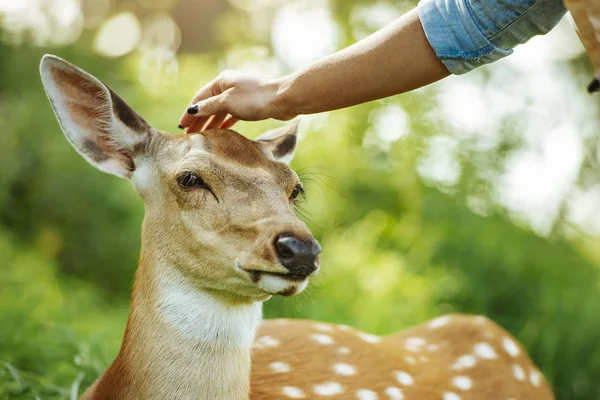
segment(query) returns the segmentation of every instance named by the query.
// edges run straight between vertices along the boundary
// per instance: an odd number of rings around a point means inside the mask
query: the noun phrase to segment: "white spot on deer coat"
[[[487,360],[496,359],[497,355],[495,351],[491,345],[487,343],[483,342],[482,342],[480,343],[479,343],[474,346],[474,350],[476,355],[483,359],[489,359]]]
[[[502,340],[502,344],[505,350],[509,355],[513,357],[517,357],[520,353],[520,351],[518,347],[514,341],[507,337],[506,337]]]
[[[304,398],[306,397],[301,389],[300,389],[296,387],[286,386],[282,388],[282,390],[283,394],[291,398]]]
[[[286,373],[291,371],[291,367],[287,363],[281,362],[274,362],[269,365],[269,366],[271,370],[275,373]]]
[[[322,323],[317,323],[313,325],[314,328],[321,331],[328,332],[332,331],[334,329],[330,326]]]
[[[379,337],[378,336],[362,332],[360,332],[357,334],[359,338],[369,343],[377,343],[381,342],[382,339]]]
[[[396,377],[399,383],[405,386],[412,385],[414,381],[413,377],[409,374],[403,371],[396,371]]]
[[[310,338],[320,344],[326,345],[330,345],[334,343],[334,341],[332,337],[325,334],[311,334]]]
[[[520,381],[524,381],[526,377],[523,368],[519,365],[515,364],[514,363],[512,368],[513,370],[513,374],[516,379]]]
[[[410,337],[405,340],[407,344],[415,346],[422,346],[426,344],[426,343],[425,339],[418,337]]]
[[[323,384],[317,385],[313,389],[315,394],[325,396],[331,396],[343,393],[343,389],[341,384],[334,382],[328,382]]]
[[[378,397],[377,393],[367,389],[359,389],[356,394],[359,400],[376,400],[379,398]]]
[[[277,347],[280,343],[279,340],[276,339],[270,336],[264,336],[259,338],[258,338],[253,345],[254,348],[261,349],[273,347]]]
[[[530,372],[529,378],[531,383],[534,387],[538,387],[540,385],[541,379],[541,375],[539,371],[532,369]]]
[[[429,322],[428,327],[432,329],[437,329],[448,324],[450,320],[450,316],[441,316]]]
[[[338,363],[333,366],[333,368],[334,372],[340,375],[348,376],[355,375],[356,373],[356,368],[353,366],[348,364]]]
[[[416,359],[413,357],[409,356],[405,356],[404,358],[406,362],[408,362],[410,364],[414,364],[416,363]]]
[[[426,341],[424,339],[416,337],[410,337],[405,340],[405,347],[410,351],[416,352],[420,351],[423,345],[425,345]]]
[[[475,357],[471,355],[462,355],[464,356],[460,356],[457,360],[451,367],[452,370],[461,370],[471,368],[476,365],[477,361]]]
[[[390,400],[403,400],[404,396],[402,390],[396,387],[388,387],[385,392],[388,397],[389,395]]]
[[[445,392],[443,395],[443,400],[461,400],[460,396],[454,393],[450,392]]]
[[[351,353],[351,349],[347,347],[340,347],[337,351],[338,354],[345,355]]]
[[[472,385],[473,384],[471,379],[465,376],[458,376],[453,378],[453,385],[458,388],[464,391],[469,390],[471,389]]]

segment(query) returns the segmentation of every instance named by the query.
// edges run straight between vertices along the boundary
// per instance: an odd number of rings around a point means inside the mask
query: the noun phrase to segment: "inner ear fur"
[[[275,160],[289,164],[294,156],[297,143],[297,132],[299,121],[295,121],[285,126],[269,131],[259,136],[256,141],[262,145],[264,149],[268,150]]]
[[[43,84],[61,127],[70,143],[86,160],[99,169],[115,175],[129,178],[135,167],[134,157],[143,149],[149,138],[152,130],[149,124],[126,104],[119,96],[96,78],[77,67],[55,56],[46,55],[42,60],[40,68]]]

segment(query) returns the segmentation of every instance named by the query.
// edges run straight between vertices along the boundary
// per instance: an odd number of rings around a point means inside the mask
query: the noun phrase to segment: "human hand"
[[[234,125],[238,120],[256,121],[271,118],[283,120],[289,120],[296,116],[281,98],[280,91],[281,86],[280,81],[264,79],[234,71],[224,71],[212,81],[201,88],[193,98],[190,105],[180,118],[180,128],[187,128],[187,133],[193,133],[208,129],[219,128],[227,129]]]

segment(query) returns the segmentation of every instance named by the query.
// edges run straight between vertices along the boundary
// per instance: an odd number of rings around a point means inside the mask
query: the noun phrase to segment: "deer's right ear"
[[[61,127],[70,143],[90,163],[102,171],[129,179],[135,168],[134,157],[142,152],[152,132],[151,127],[120,98],[106,86],[93,76],[64,60],[52,55],[46,55],[42,58],[40,69],[43,84]]]

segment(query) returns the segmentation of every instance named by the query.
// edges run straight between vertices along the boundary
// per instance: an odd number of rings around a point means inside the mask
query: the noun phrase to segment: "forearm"
[[[313,64],[306,68],[278,81],[278,100],[293,114],[309,114],[338,109],[406,92],[439,80],[449,75],[448,71],[434,53],[425,35],[415,8],[390,25],[351,46]]]
[[[277,80],[267,80],[233,71],[225,71],[198,91],[180,120],[180,126],[187,128],[188,133],[215,128],[230,128],[238,120],[289,119],[301,114],[309,114],[338,109],[405,92],[424,86],[452,74],[462,74],[511,54],[514,46],[525,42],[534,35],[547,33],[566,12],[561,0],[495,0],[474,2],[467,0],[421,0],[419,6],[383,29],[347,48],[321,60],[298,72]]]

